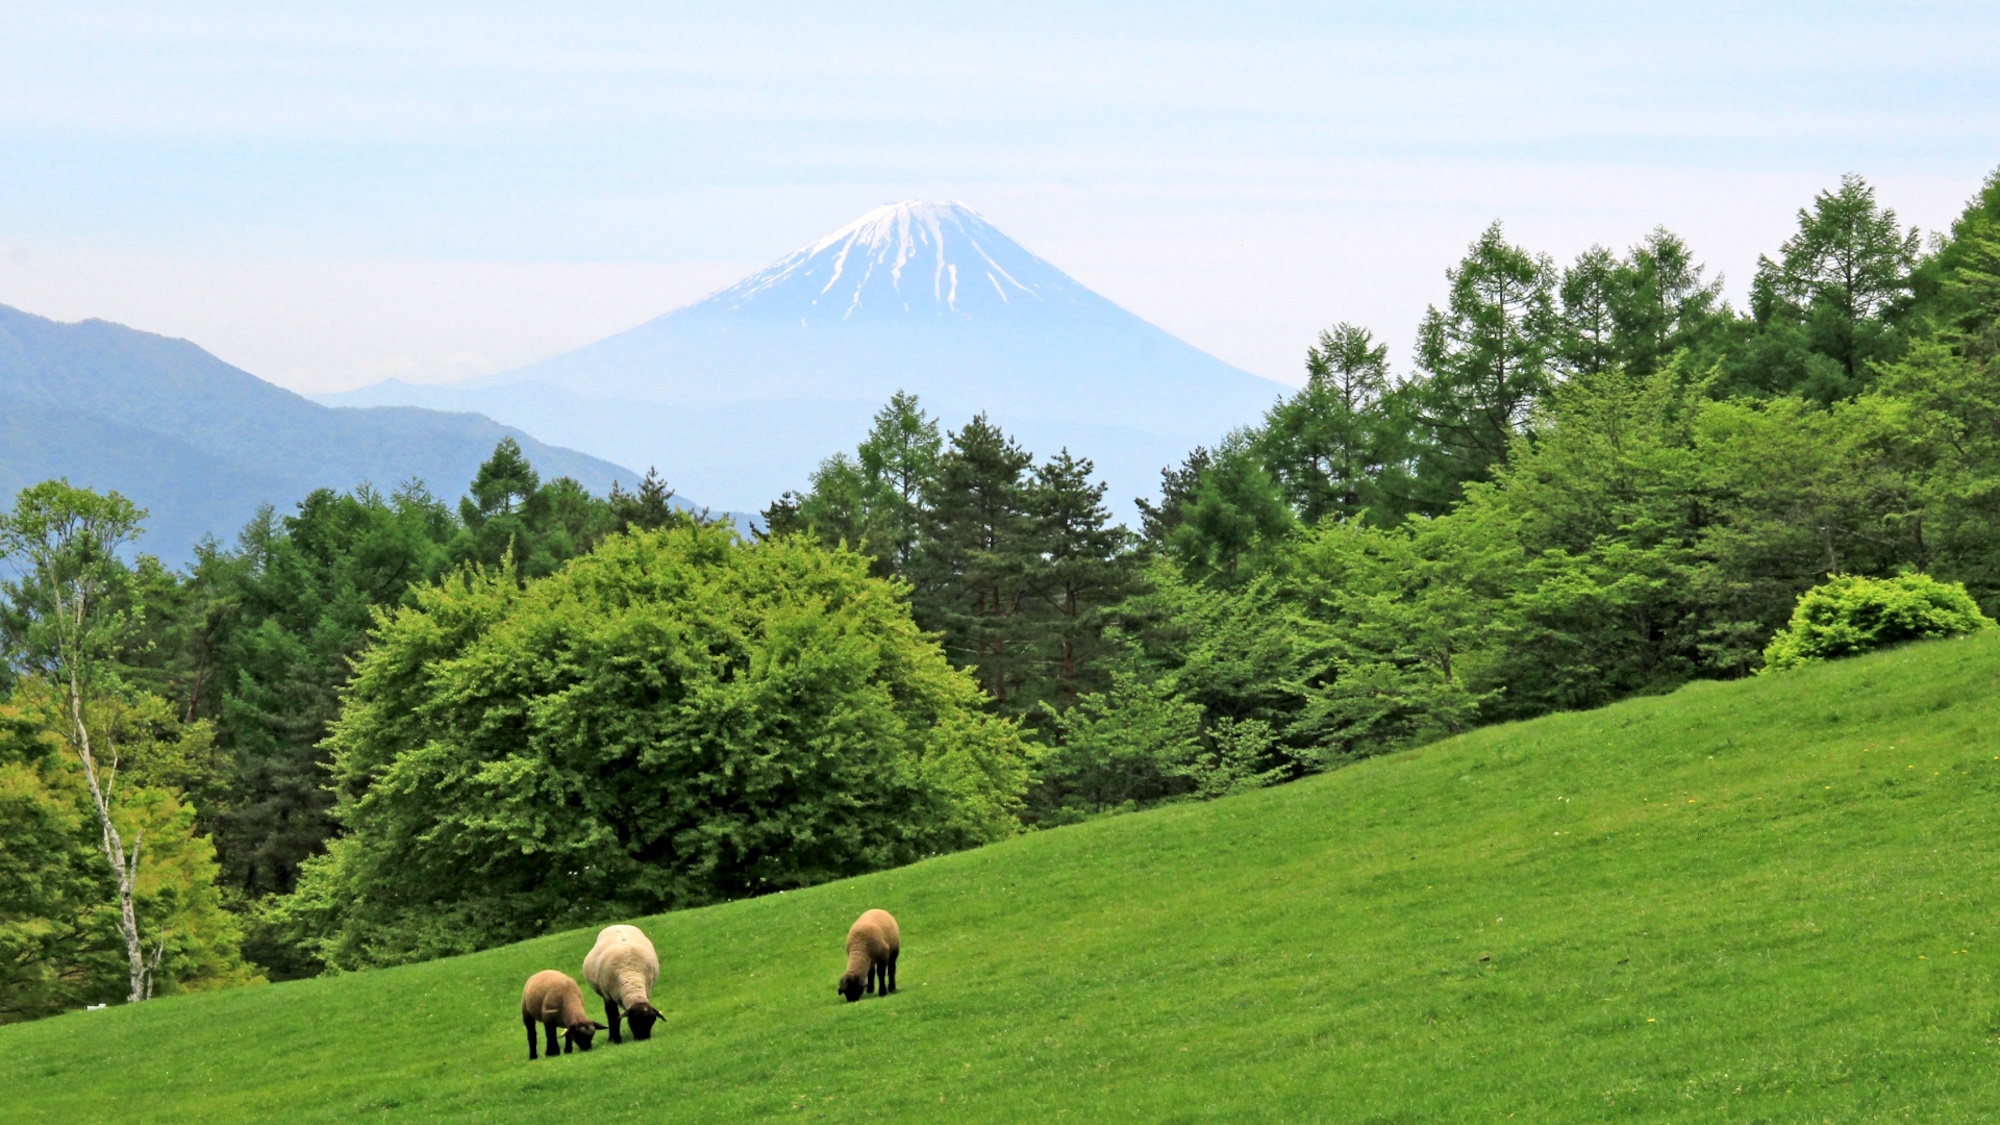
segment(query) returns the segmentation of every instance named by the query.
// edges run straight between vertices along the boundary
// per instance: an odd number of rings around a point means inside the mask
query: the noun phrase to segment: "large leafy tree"
[[[362,657],[332,740],[345,836],[311,863],[283,918],[334,966],[380,964],[457,952],[614,914],[635,914],[818,882],[992,839],[1014,830],[1028,751],[1013,723],[984,713],[976,687],[918,630],[893,584],[868,576],[864,558],[790,536],[747,545],[725,528],[692,524],[613,537],[557,574],[521,587],[497,574],[460,573],[385,620],[378,642]]]

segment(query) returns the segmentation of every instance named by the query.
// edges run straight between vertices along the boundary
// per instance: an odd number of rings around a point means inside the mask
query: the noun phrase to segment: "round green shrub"
[[[1882,580],[1841,574],[1801,595],[1788,627],[1778,632],[1764,651],[1765,671],[1789,668],[1813,662],[1849,656],[1916,639],[1964,635],[1996,624],[1984,615],[1961,583],[1940,581],[1915,572]]]

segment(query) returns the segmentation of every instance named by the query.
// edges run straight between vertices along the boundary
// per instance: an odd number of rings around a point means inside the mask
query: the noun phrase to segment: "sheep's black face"
[[[599,1025],[591,1021],[587,1021],[565,1030],[565,1040],[566,1048],[573,1047],[577,1050],[586,1052],[591,1050],[595,1033],[600,1029]]]
[[[626,1010],[626,1016],[629,1022],[634,1040],[641,1041],[649,1040],[654,1024],[662,1018],[658,1012],[649,1005],[643,1003]]]
[[[842,977],[837,987],[838,992],[849,1002],[857,1002],[862,996],[864,992],[864,983],[861,977],[853,974],[849,974]]]

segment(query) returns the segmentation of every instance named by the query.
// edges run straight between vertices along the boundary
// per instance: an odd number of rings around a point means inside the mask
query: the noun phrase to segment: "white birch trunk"
[[[129,1003],[151,998],[151,968],[147,962],[136,916],[134,896],[143,836],[143,830],[136,838],[128,854],[111,815],[109,785],[115,782],[115,761],[111,779],[101,783],[83,710],[81,687],[73,671],[69,679],[69,703],[74,747],[82,764],[100,826],[103,850],[116,880],[120,910],[120,930],[127,949],[130,979]]]

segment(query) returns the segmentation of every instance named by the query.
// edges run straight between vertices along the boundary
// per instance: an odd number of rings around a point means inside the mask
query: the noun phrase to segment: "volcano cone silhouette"
[[[657,465],[675,486],[718,507],[745,512],[761,508],[785,489],[803,489],[818,461],[859,441],[872,415],[897,389],[911,391],[950,429],[982,410],[1039,455],[1064,447],[1095,460],[1115,508],[1129,515],[1131,498],[1152,492],[1160,469],[1233,427],[1255,421],[1286,388],[1223,363],[1125,311],[1023,248],[963,204],[905,202],[878,209],[706,299],[599,342],[514,371],[436,387],[386,383],[322,400],[345,405],[417,405],[477,411],[555,442],[630,465]]]

